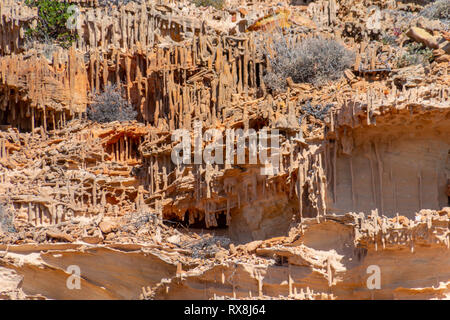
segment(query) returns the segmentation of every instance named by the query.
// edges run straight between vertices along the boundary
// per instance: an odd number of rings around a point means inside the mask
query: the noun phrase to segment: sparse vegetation
[[[229,246],[231,242],[229,238],[222,236],[218,236],[212,235],[214,236],[206,236],[199,240],[189,244],[183,245],[191,250],[192,250],[192,257],[195,258],[201,258],[201,259],[214,257],[214,256],[221,248],[225,248]]]
[[[193,3],[198,7],[202,6],[205,7],[210,7],[208,6],[214,7],[214,8],[219,10],[223,9],[224,5],[224,0],[193,0]]]
[[[392,34],[384,33],[383,33],[381,37],[381,41],[384,45],[388,45],[393,47],[397,47],[398,45],[397,40],[398,42],[399,36],[399,35],[395,30]]]
[[[284,37],[280,37],[274,43],[272,48],[273,56],[269,55],[272,71],[267,73],[264,77],[264,81],[267,86],[273,90],[278,91],[284,91],[286,88],[286,78],[291,77],[295,83],[307,82],[317,85],[322,85],[327,81],[339,79],[342,75],[344,70],[350,67],[354,62],[355,55],[335,40],[320,38],[309,38],[295,44],[291,40]]]
[[[117,121],[130,121],[136,119],[137,113],[134,109],[132,105],[122,97],[117,87],[115,86],[107,86],[104,92],[95,96],[94,99],[94,103],[89,107],[87,111],[87,115],[88,119],[94,121],[102,123]]]
[[[12,215],[7,212],[1,204],[0,205],[0,228],[3,232],[7,232],[12,233],[16,232],[16,231],[13,224],[13,219]]]
[[[398,61],[396,66],[400,68],[419,64],[428,65],[433,59],[433,55],[432,50],[426,47],[421,44],[414,42],[407,44],[407,51]]]
[[[26,0],[25,3],[29,6],[38,8],[37,24],[35,28],[29,28],[26,32],[27,38],[43,42],[55,41],[59,45],[64,48],[69,48],[77,38],[78,35],[67,28],[66,24],[71,15],[71,14],[68,10],[71,4],[70,2],[61,2],[54,0]]]
[[[314,106],[315,105],[312,105],[310,101],[307,101],[305,105],[302,107],[303,115],[302,114],[301,119],[306,115],[310,115],[318,119],[323,121],[331,108],[333,107],[333,104],[328,104],[324,105],[318,104]]]
[[[431,3],[424,7],[420,14],[421,15],[429,19],[437,19],[445,21],[450,22],[450,0],[438,0]]]

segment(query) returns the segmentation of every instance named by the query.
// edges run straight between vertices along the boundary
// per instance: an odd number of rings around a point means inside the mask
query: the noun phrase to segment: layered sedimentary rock
[[[176,2],[129,1],[109,6],[99,1],[74,1],[81,9],[76,33],[80,36],[70,49],[27,41],[25,31],[32,23],[37,11],[19,2],[5,1],[0,2],[0,297],[18,299],[233,299],[382,299],[449,298],[450,128],[448,32],[441,22],[415,16],[405,20],[398,10],[407,10],[400,4],[382,1],[380,11],[365,11],[364,1],[330,1],[280,6],[270,3],[232,4],[224,11]],[[319,87],[286,79],[287,90],[278,94],[265,86],[263,75],[271,70],[268,54],[278,27],[289,28],[294,42],[313,36],[331,37],[331,31],[356,54],[355,64],[339,80]],[[203,152],[211,145],[227,154],[225,141],[230,138],[228,130],[264,131],[279,142],[278,147],[263,146],[247,137],[243,146],[244,161],[220,164],[195,163],[196,148],[189,149],[190,163],[175,163],[172,155],[179,150],[181,140],[173,139],[177,129],[183,130],[191,146],[210,129],[216,129],[215,141],[199,141]],[[395,26],[426,29],[438,43],[432,64],[400,67],[395,62],[404,49],[379,40],[384,33],[394,32]],[[86,111],[96,94],[110,85],[116,85],[138,113],[137,121],[100,124],[86,119]],[[67,284],[73,265],[81,271],[81,290],[71,290]],[[367,280],[374,265],[381,271],[380,287],[370,289]],[[279,154],[279,162],[270,166],[260,159],[260,153]],[[400,32],[397,42],[415,41],[411,32]],[[236,153],[238,142],[234,136],[233,145]]]

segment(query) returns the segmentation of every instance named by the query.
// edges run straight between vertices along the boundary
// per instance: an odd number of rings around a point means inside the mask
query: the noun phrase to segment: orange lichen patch
[[[298,15],[291,15],[290,19],[289,19],[292,23],[300,26],[304,26],[312,29],[316,29],[317,27],[314,21],[304,16]]]
[[[275,13],[266,15],[262,18],[258,19],[255,23],[248,27],[246,31],[256,31],[261,30],[265,31],[274,29],[275,28],[286,28],[290,26],[289,18],[290,14],[290,11],[286,9],[279,9]]]

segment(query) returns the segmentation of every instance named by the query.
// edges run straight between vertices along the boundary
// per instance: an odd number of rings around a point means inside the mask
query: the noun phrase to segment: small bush
[[[386,32],[388,31],[383,31],[381,34],[381,42],[385,45],[389,45],[394,47],[398,47],[398,42],[400,37],[403,33],[401,29],[396,27],[394,27],[392,31]]]
[[[324,84],[326,81],[339,79],[342,75],[344,70],[350,67],[354,62],[355,57],[354,53],[348,50],[336,41],[322,38],[309,38],[295,44],[282,36],[274,42],[273,48],[274,56],[268,56],[273,70],[264,76],[264,81],[267,86],[273,90],[278,91],[284,91],[286,87],[286,78],[290,76],[295,83],[306,82],[318,85]]]
[[[183,245],[188,248],[192,251],[192,257],[201,259],[214,257],[215,254],[223,248],[225,248],[229,246],[231,242],[230,239],[224,236],[209,236],[211,237],[206,237],[192,243]]]
[[[432,50],[426,47],[421,44],[413,42],[407,45],[407,51],[398,61],[396,66],[400,68],[418,64],[427,65],[433,60],[433,55]]]
[[[26,35],[30,38],[42,42],[56,41],[61,47],[66,48],[70,47],[75,40],[77,39],[78,35],[67,28],[66,24],[68,19],[71,17],[71,13],[67,11],[71,4],[70,2],[60,2],[56,0],[26,0],[25,3],[29,6],[38,8],[37,28],[30,28],[26,31]]]
[[[123,99],[119,91],[116,86],[107,86],[104,92],[100,94],[95,96],[94,101],[92,105],[88,107],[87,111],[87,115],[88,119],[101,123],[104,123],[116,121],[130,121],[136,119],[137,113],[129,102]]]
[[[431,3],[423,8],[419,15],[421,15],[429,19],[437,19],[446,21],[450,21],[450,0],[438,0],[436,1]]]
[[[305,106],[302,107],[303,114],[302,118],[306,115],[310,115],[317,119],[321,120],[323,121],[331,108],[333,107],[333,104],[327,104],[322,106],[321,104],[313,105],[312,105],[310,101],[307,101]]]
[[[395,46],[396,47],[398,46],[397,42],[398,40],[398,36],[394,34],[388,34],[384,33],[381,38],[381,42],[385,45]]]
[[[13,218],[11,214],[8,214],[1,204],[0,205],[0,228],[3,232],[7,232],[12,233],[16,232],[16,231],[13,224]]]
[[[224,0],[193,0],[193,3],[198,7],[202,6],[203,7],[207,7],[211,6],[218,10],[219,10],[223,9],[224,5]]]

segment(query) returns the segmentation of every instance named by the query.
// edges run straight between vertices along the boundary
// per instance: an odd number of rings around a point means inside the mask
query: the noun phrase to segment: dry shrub
[[[429,19],[436,19],[441,20],[448,23],[450,22],[450,0],[439,0],[431,3],[424,7],[420,14],[421,15]]]
[[[104,92],[94,97],[94,103],[89,107],[87,111],[87,115],[88,119],[101,123],[106,123],[115,121],[119,121],[119,122],[135,120],[137,115],[137,111],[135,111],[132,105],[127,101],[123,99],[119,91],[116,86],[107,86]]]
[[[272,68],[271,72],[267,72],[264,77],[264,81],[267,86],[273,90],[278,91],[284,91],[286,88],[286,78],[290,76],[295,83],[307,82],[316,85],[322,85],[328,81],[338,80],[343,74],[343,71],[353,65],[355,57],[354,53],[347,49],[341,44],[335,40],[322,38],[309,38],[300,42],[294,43],[291,38],[280,36],[272,45],[273,56],[268,55]]]

